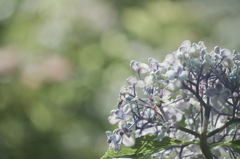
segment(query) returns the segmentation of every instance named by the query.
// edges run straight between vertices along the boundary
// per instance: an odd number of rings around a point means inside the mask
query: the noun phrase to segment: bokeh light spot
[[[104,62],[104,57],[102,51],[101,53],[101,48],[96,44],[86,46],[83,50],[82,49],[79,53],[79,59],[80,65],[84,70],[89,71],[93,71],[97,70],[101,68]]]
[[[30,118],[33,124],[38,130],[43,131],[47,131],[51,129],[53,122],[52,118],[52,114],[48,107],[47,107],[42,104],[35,104],[37,105],[33,105],[35,106],[31,108],[30,114]]]

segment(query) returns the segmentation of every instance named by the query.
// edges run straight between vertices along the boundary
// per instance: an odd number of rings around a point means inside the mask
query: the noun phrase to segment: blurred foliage
[[[113,130],[114,126],[108,124],[107,118],[111,109],[115,109],[119,90],[122,85],[126,84],[125,79],[129,77],[132,72],[129,67],[130,60],[134,59],[138,61],[146,62],[149,56],[160,60],[164,58],[166,54],[173,52],[185,40],[190,40],[194,42],[204,41],[211,50],[216,45],[240,51],[239,31],[240,21],[240,1],[234,0],[229,2],[222,0],[199,1],[153,0],[51,0],[0,0],[0,127],[0,159],[7,159],[81,159],[79,158],[90,159],[100,158],[108,148],[105,134],[105,130]]]

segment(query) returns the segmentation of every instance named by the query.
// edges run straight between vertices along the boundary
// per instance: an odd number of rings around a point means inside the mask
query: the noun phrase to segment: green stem
[[[210,115],[210,114],[212,107],[206,103],[204,101],[200,96],[199,93],[196,93],[193,89],[189,87],[183,82],[182,83],[183,87],[188,90],[193,94],[194,94],[197,99],[200,103],[203,108],[205,109],[204,113],[204,117],[202,117],[203,122],[202,127],[202,132],[199,137],[200,141],[200,143],[199,145],[203,154],[205,158],[206,159],[213,159],[208,142],[207,141],[208,136],[207,135],[207,131]],[[196,87],[198,87],[197,85]],[[198,91],[198,89],[196,90]]]
[[[206,159],[213,159],[210,149],[209,144],[207,142],[207,138],[206,134],[201,134],[200,139],[200,145],[199,143],[202,152],[205,158]]]
[[[204,118],[203,129],[202,133],[200,135],[200,147],[205,158],[208,159],[213,159],[210,149],[209,145],[207,141],[207,131],[209,120],[211,109],[212,108],[205,108]]]
[[[207,137],[210,137],[216,134],[224,129],[230,125],[234,123],[239,123],[240,122],[240,118],[236,118],[232,119],[224,124],[224,125],[216,129],[209,133],[208,133]]]
[[[200,138],[200,134],[194,131],[181,126],[178,126],[178,129],[187,133],[194,135],[196,137]]]

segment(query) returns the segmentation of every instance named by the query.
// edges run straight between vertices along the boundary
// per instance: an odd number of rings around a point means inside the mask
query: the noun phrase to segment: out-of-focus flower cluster
[[[236,51],[231,52],[227,49],[222,49],[216,46],[212,52],[207,52],[203,42],[195,43],[188,41],[184,41],[177,51],[167,55],[164,61],[160,62],[153,58],[149,58],[148,64],[135,61],[131,61],[130,65],[133,70],[137,72],[137,76],[132,76],[127,79],[128,85],[123,86],[120,90],[117,109],[111,111],[111,115],[108,119],[111,125],[118,123],[119,128],[113,131],[106,132],[108,138],[109,148],[117,152],[121,150],[122,144],[128,147],[134,146],[136,138],[146,135],[155,134],[160,142],[165,135],[183,141],[199,141],[199,134],[204,130],[204,113],[208,107],[211,109],[206,130],[209,135],[207,140],[208,144],[213,144],[219,142],[228,142],[240,139],[240,132],[237,124],[230,124],[223,128],[218,133],[213,130],[224,126],[229,120],[239,118],[240,110],[240,54]],[[165,157],[173,158],[176,157],[190,157],[202,154],[201,149],[196,145],[189,145],[184,147],[170,147],[155,154],[158,158]],[[220,148],[211,149],[212,156],[218,157],[228,154],[230,157],[240,155],[233,151],[230,147],[223,146]]]

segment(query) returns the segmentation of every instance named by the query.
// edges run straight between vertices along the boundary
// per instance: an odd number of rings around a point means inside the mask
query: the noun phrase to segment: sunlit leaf
[[[214,144],[210,146],[212,148],[218,146],[229,146],[230,147],[235,151],[239,153],[240,153],[240,140],[234,140],[236,141],[226,142],[221,142]]]
[[[177,123],[179,126],[186,127],[185,119],[186,121],[186,119],[184,115],[183,115],[181,120],[178,122]]]
[[[134,158],[141,159],[146,156],[160,151],[171,146],[184,144],[186,144],[181,141],[168,137],[164,137],[162,141],[161,142],[157,140],[157,136],[155,135],[150,135],[146,136],[143,136],[136,139],[136,143],[134,147],[131,148],[123,146],[121,151],[116,153],[115,154],[113,150],[108,150],[104,156],[100,159],[118,158],[123,157],[130,158]]]

